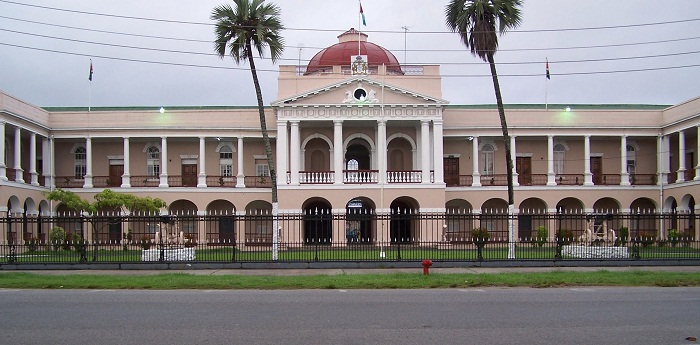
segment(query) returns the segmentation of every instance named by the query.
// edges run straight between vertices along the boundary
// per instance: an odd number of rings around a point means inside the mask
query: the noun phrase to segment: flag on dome
[[[93,77],[93,67],[92,62],[90,62],[89,77],[89,81],[92,81]]]
[[[550,77],[550,71],[549,67],[548,60],[546,60],[546,77],[549,81]]]
[[[362,23],[365,27],[366,25],[366,21],[365,17],[361,3],[361,0],[360,2],[360,13],[362,21]]]

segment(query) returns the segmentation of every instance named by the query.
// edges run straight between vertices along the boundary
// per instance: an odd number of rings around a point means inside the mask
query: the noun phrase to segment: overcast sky
[[[232,1],[219,0],[175,1],[149,0],[0,0],[0,90],[39,106],[95,106],[256,105],[248,64],[237,66],[231,58],[219,59],[213,51],[214,28],[209,17],[214,6]],[[524,0],[521,28],[502,36],[496,58],[504,102],[535,104],[551,104],[675,104],[700,96],[700,0],[653,1],[648,0]],[[488,65],[467,53],[456,34],[447,31],[444,12],[448,1],[402,0],[363,0],[362,4],[366,18],[369,40],[393,52],[402,64],[441,64],[443,98],[453,104],[494,104],[495,100]],[[358,28],[358,0],[277,0],[285,30],[283,34],[287,48],[282,59],[274,65],[268,60],[257,62],[266,105],[277,99],[277,65],[305,63],[318,51],[337,42],[337,36],[352,27]],[[550,63],[551,80],[545,82],[545,59]],[[88,81],[90,59],[94,66],[93,82]],[[134,17],[156,19],[165,21],[139,20]]]

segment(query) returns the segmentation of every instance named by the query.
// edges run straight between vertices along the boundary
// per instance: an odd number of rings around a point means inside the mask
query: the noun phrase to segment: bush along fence
[[[309,211],[298,214],[280,214],[276,223],[267,211],[227,214],[126,215],[120,214],[37,216],[7,217],[0,219],[0,264],[100,262],[104,263],[161,262],[193,261],[207,263],[234,262],[383,262],[431,260],[435,262],[448,262],[496,260],[627,260],[700,259],[700,244],[697,240],[696,217],[690,213],[544,213],[521,211],[511,216],[503,212],[467,212],[421,213],[409,210],[380,214],[350,210],[344,214],[333,214],[328,211]],[[509,243],[509,216],[512,220],[515,242]],[[272,229],[273,223],[279,224],[277,229]]]

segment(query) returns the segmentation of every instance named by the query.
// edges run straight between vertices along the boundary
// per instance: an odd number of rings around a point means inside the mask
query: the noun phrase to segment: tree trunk
[[[508,128],[497,75],[496,66],[493,58],[493,54],[489,53],[487,56],[491,71],[494,88],[501,125],[505,150],[507,172],[508,194],[508,240],[509,244],[508,259],[515,259],[514,246],[515,242],[514,229],[514,209],[513,166],[513,162],[511,152],[510,137],[508,133]]]
[[[278,259],[278,243],[279,239],[278,226],[278,209],[277,177],[271,145],[267,129],[262,93],[258,78],[252,53],[250,41],[246,43],[246,53],[250,66],[257,98],[261,132],[262,132],[271,181],[272,221],[272,260],[275,261]]]

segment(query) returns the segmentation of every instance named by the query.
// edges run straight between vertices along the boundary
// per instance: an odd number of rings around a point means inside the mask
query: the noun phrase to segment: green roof
[[[541,110],[548,109],[552,110],[557,109],[564,109],[568,107],[579,110],[662,110],[672,106],[670,105],[638,104],[547,104],[504,104],[504,109],[535,110]],[[497,109],[497,104],[476,104],[474,105],[447,105],[446,108],[459,109]]]
[[[168,111],[181,110],[226,110],[249,109],[257,109],[257,106],[163,106],[164,109]],[[160,106],[115,106],[113,107],[90,107],[90,111],[98,112],[99,111],[159,111]],[[89,107],[41,107],[45,110],[51,112],[87,112]]]
[[[504,104],[505,109],[525,110],[564,109],[568,107],[579,110],[664,110],[672,105],[638,104],[533,104]],[[198,110],[232,110],[257,109],[257,106],[163,106],[166,110],[171,111],[183,110],[187,111]],[[95,112],[102,111],[157,111],[162,107],[158,106],[116,106],[112,107],[91,107],[90,110]],[[484,104],[462,105],[453,104],[444,106],[448,109],[497,109],[496,104]],[[87,112],[89,107],[42,107],[42,109],[51,112]],[[269,106],[264,107],[269,109]]]

